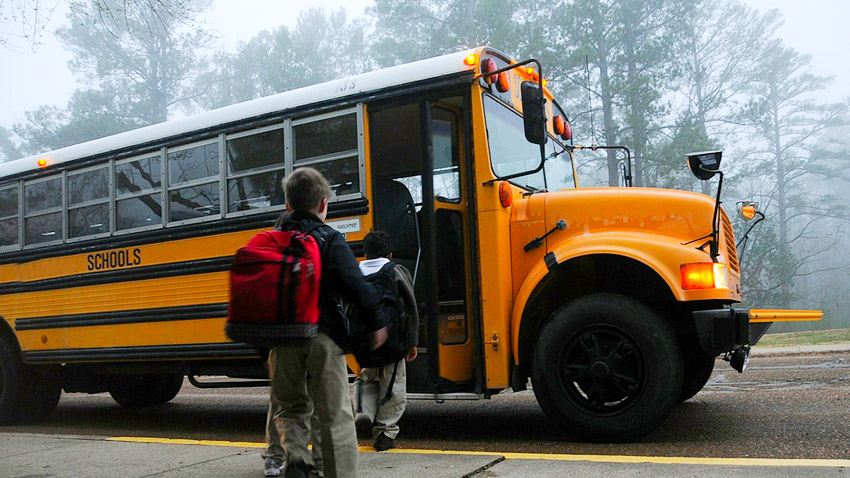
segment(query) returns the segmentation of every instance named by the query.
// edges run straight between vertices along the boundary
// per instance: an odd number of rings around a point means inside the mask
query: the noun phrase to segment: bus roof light
[[[477,63],[477,58],[476,54],[472,53],[465,57],[463,61],[465,65],[469,66],[473,66]]]
[[[563,135],[565,131],[565,127],[566,123],[563,117],[559,115],[555,115],[553,119],[553,130],[556,135]]]
[[[47,159],[43,158],[42,158],[37,161],[37,165],[39,168],[43,168],[47,167],[49,163]]]

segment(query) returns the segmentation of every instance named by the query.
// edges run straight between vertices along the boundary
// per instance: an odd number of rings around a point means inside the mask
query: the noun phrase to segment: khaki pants
[[[269,367],[271,382],[270,410],[267,419],[267,449],[263,456],[279,461],[314,463],[307,446],[310,439],[310,417],[315,413],[320,426],[322,467],[327,478],[356,477],[358,447],[348,391],[347,368],[343,352],[329,336],[320,332],[315,339],[302,346],[279,346],[270,350]]]
[[[362,369],[355,383],[354,402],[355,413],[362,413],[369,417],[373,423],[372,438],[376,438],[381,433],[385,434],[388,438],[395,439],[399,432],[398,422],[404,413],[406,406],[406,364],[404,359],[398,362],[398,367],[392,389],[392,396],[387,402],[380,404],[384,399],[393,373],[394,365],[387,365],[382,367]]]

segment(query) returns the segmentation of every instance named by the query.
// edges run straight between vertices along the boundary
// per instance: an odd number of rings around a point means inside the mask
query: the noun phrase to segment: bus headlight
[[[681,273],[682,289],[687,290],[714,289],[728,289],[728,283],[726,266],[724,264],[708,262],[706,263],[699,263],[683,264],[681,267]]]

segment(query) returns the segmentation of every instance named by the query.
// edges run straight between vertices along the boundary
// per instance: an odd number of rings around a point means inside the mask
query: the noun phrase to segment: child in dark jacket
[[[406,357],[395,364],[381,367],[362,369],[355,383],[355,391],[354,404],[356,412],[355,420],[358,431],[362,434],[370,434],[374,441],[374,448],[379,451],[395,448],[395,440],[399,432],[398,422],[406,408],[406,362],[412,362],[417,356],[416,345],[418,341],[418,309],[413,290],[413,280],[409,271],[403,266],[396,263],[393,267],[393,279],[396,283],[399,297],[403,304],[403,313],[412,318],[408,341],[412,345]],[[367,234],[363,240],[367,259],[360,263],[360,269],[364,276],[376,273],[392,260],[392,240],[385,231],[374,231]],[[388,400],[386,399],[388,388],[392,389]]]
[[[308,448],[311,415],[315,414],[320,426],[324,473],[327,478],[355,476],[358,447],[348,392],[347,367],[343,350],[348,330],[339,299],[359,304],[367,309],[375,307],[379,299],[377,292],[362,277],[354,255],[341,234],[324,223],[327,213],[328,201],[332,194],[326,178],[313,168],[304,167],[296,170],[287,178],[284,186],[287,210],[278,220],[276,227],[282,230],[299,230],[314,237],[319,244],[322,268],[319,305],[320,309],[319,331],[316,337],[302,345],[282,345],[271,348],[269,356],[269,370],[271,382],[271,394],[267,428],[268,447],[265,453],[265,476],[278,476],[284,468],[286,477],[307,477],[314,465]],[[386,329],[376,322],[370,340],[371,349],[378,348],[386,339]]]

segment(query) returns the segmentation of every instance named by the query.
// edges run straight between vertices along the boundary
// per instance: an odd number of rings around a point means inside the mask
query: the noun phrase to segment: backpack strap
[[[301,224],[299,228],[303,233],[312,236],[317,241],[320,251],[323,256],[326,252],[327,244],[327,236],[329,232],[328,230],[334,231],[334,229],[323,223],[315,224],[317,223],[307,224],[305,220]]]
[[[381,406],[388,402],[392,397],[392,392],[397,373],[398,367],[398,361],[394,365],[394,366],[390,381],[388,385],[387,392],[384,398],[379,402],[379,406]],[[383,369],[383,367],[380,368]]]

